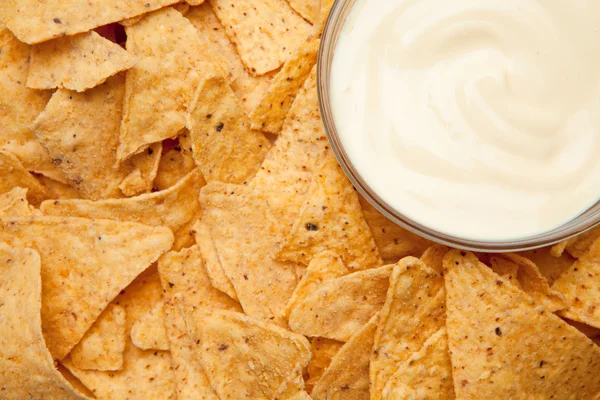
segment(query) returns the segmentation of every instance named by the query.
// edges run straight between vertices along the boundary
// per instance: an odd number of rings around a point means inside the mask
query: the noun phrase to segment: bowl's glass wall
[[[371,189],[358,173],[344,150],[337,133],[330,105],[330,83],[331,66],[337,40],[354,0],[336,0],[324,30],[323,37],[319,54],[317,82],[321,112],[327,135],[340,164],[356,188],[372,205],[389,218],[401,226],[417,234],[437,242],[462,249],[477,251],[500,252],[519,251],[537,248],[554,244],[582,233],[600,224],[600,201],[585,212],[568,223],[554,230],[530,238],[511,241],[494,242],[470,240],[451,236],[438,232],[416,223],[388,205],[375,193]]]

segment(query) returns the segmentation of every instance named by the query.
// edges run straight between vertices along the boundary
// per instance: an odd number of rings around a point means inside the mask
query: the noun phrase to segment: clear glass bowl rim
[[[362,178],[345,152],[337,132],[330,104],[329,82],[331,70],[331,64],[337,40],[347,16],[355,0],[335,0],[328,18],[325,24],[319,51],[317,69],[317,87],[320,110],[326,133],[334,153],[349,179],[355,187],[375,208],[392,221],[404,228],[418,235],[438,243],[465,250],[484,252],[510,252],[530,250],[553,245],[568,239],[600,225],[600,201],[578,216],[556,229],[527,238],[503,241],[484,241],[472,240],[446,234],[429,228],[417,223],[385,203],[369,186]]]

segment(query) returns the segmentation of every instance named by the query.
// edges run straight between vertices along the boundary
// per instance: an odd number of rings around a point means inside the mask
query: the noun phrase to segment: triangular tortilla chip
[[[447,246],[436,244],[427,249],[420,258],[420,259],[424,264],[438,273],[443,275],[443,259],[446,253],[450,250]]]
[[[568,241],[566,245],[566,250],[572,257],[577,258],[583,257],[589,250],[592,245],[600,235],[600,227],[596,227]]]
[[[187,125],[191,137],[193,153],[193,158],[207,181],[218,181],[228,183],[245,183],[257,172],[270,146],[269,141],[261,132],[251,129],[249,120],[246,115],[245,111],[231,88],[220,73],[209,70],[205,71],[204,81],[197,87],[192,103]]]
[[[233,399],[252,399],[277,398],[278,394],[289,393],[288,385],[298,385],[292,381],[309,362],[311,356],[309,343],[303,336],[290,332],[275,325],[262,322],[239,313],[211,308],[183,306],[183,310],[188,333],[194,342],[202,364],[213,388],[220,398]]]
[[[118,75],[108,79],[104,84],[83,93],[78,93],[62,89],[56,91],[45,109],[37,118],[33,129],[36,136],[49,152],[54,162],[61,170],[73,186],[77,188],[83,197],[94,200],[122,196],[119,186],[126,177],[144,164],[145,159],[150,159],[149,164],[155,164],[154,158],[161,155],[153,150],[153,154],[141,154],[142,159],[132,160],[119,167],[115,165],[125,89],[124,79]],[[148,175],[145,179],[154,178],[149,170]]]
[[[156,176],[154,180],[154,187],[160,191],[168,189],[175,185],[189,173],[194,170],[196,166],[191,156],[185,152],[182,151],[180,147],[176,147],[165,152],[161,158]]]
[[[312,26],[295,13],[285,0],[247,0],[243,2],[237,2],[233,0],[211,0],[210,3],[215,13],[225,28],[228,35],[236,46],[245,66],[255,75],[261,75],[279,68],[293,53],[298,46],[308,37],[312,30]]]
[[[233,286],[222,267],[217,251],[208,227],[202,220],[199,220],[194,227],[195,231],[195,239],[200,249],[202,258],[212,285],[217,289],[225,293],[235,300],[238,300],[237,295]]]
[[[162,143],[158,142],[151,145],[143,152],[133,156],[125,163],[121,165],[121,169],[131,170],[119,185],[119,188],[124,195],[128,197],[150,192],[153,188],[152,184],[157,174],[160,161],[162,157]]]
[[[551,254],[551,249],[547,248],[543,248],[539,249],[517,253],[529,259],[537,266],[541,273],[547,281],[549,285],[552,285],[557,278],[572,265],[575,260],[567,253],[562,254],[556,257]]]
[[[299,216],[276,256],[282,260],[287,260],[307,265],[314,256],[322,251],[331,250],[339,255],[347,267],[353,270],[357,270],[380,266],[383,262],[370,230],[363,216],[357,193],[332,154],[330,152],[321,165],[316,171]]]
[[[5,193],[0,195],[0,218],[5,217],[24,217],[36,215],[40,215],[40,211],[30,205],[27,200],[27,191],[29,190],[17,187]]]
[[[313,258],[294,291],[292,296],[286,306],[286,314],[287,316],[297,305],[303,301],[312,293],[317,289],[320,284],[327,280],[338,278],[348,274],[350,272],[345,266],[339,256],[332,252],[327,251],[318,254]]]
[[[372,352],[378,320],[377,314],[370,319],[338,352],[325,372],[312,391],[310,396],[315,400],[369,400],[369,387],[370,383],[369,370],[369,362]]]
[[[301,44],[295,52],[285,63],[282,68],[273,79],[268,91],[255,109],[251,112],[249,116],[252,123],[252,128],[276,134],[280,133],[285,118],[299,90],[302,86],[316,63],[320,42],[319,37],[309,37],[305,42]]]
[[[144,351],[135,346],[127,334],[123,367],[120,371],[107,372],[82,370],[75,367],[69,357],[63,360],[63,364],[94,393],[97,399],[121,399],[176,400],[175,379],[171,364],[170,352],[152,350]],[[114,300],[113,304],[123,307],[126,313],[126,320],[125,329],[129,333],[134,323],[151,310],[156,303],[161,300],[162,290],[157,273],[143,277],[139,277]]]
[[[52,358],[45,344],[42,333],[40,312],[41,302],[40,256],[33,249],[13,248],[0,241],[0,305],[0,321],[0,349],[0,392],[3,398],[12,399],[45,399],[54,400],[89,399],[77,392],[62,376],[56,369]]]
[[[0,13],[5,24],[21,41],[31,44],[42,42],[50,39],[88,31],[97,27],[139,15],[177,2],[180,0],[134,0],[123,2],[116,6],[112,0],[97,0],[79,4],[74,8],[73,3],[62,0],[46,0],[42,2],[35,0],[6,0],[0,4]]]
[[[168,7],[149,14],[136,24],[126,28],[127,38],[127,50],[139,58],[137,62],[128,72],[126,78],[126,92],[123,119],[121,127],[120,140],[117,157],[120,162],[137,153],[141,152],[152,143],[175,137],[184,127],[189,104],[201,77],[198,68],[201,57],[199,42],[196,30],[188,20],[172,8]]]
[[[50,176],[56,179],[64,179],[41,144],[37,141],[30,128],[31,124],[46,105],[51,96],[51,92],[30,89],[25,86],[29,69],[30,47],[16,39],[9,30],[0,28],[0,93],[3,93],[0,97],[0,148],[15,154],[23,164],[27,170]]]
[[[351,338],[366,322],[382,308],[388,291],[390,275],[394,266],[387,266],[358,272],[335,279],[325,281],[320,285],[291,311],[289,318],[289,326],[294,331],[309,336],[317,336],[345,342]]]
[[[193,400],[197,399],[218,400],[195,352],[194,344],[188,335],[184,320],[178,309],[178,305],[201,306],[226,309],[236,311],[241,311],[239,304],[220,291],[212,287],[197,246],[177,252],[169,252],[160,259],[158,268],[164,293],[167,300],[165,307],[166,325],[175,373],[178,399],[186,399]]]
[[[136,222],[151,226],[165,226],[176,232],[196,215],[201,210],[198,198],[201,188],[204,184],[201,174],[195,169],[174,186],[166,190],[125,199],[111,199],[95,201],[77,199],[67,200],[50,200],[42,203],[41,210],[45,215],[62,216],[74,216],[86,218],[101,218],[122,221]]]
[[[312,24],[315,24],[318,20],[320,13],[321,0],[288,0],[290,6],[304,18]]]
[[[294,209],[277,193],[258,190],[251,187],[239,185],[229,185],[213,182],[202,188],[200,199],[204,213],[202,218],[209,228],[223,269],[233,285],[244,311],[252,317],[282,325],[286,324],[283,315],[285,305],[290,298],[297,283],[294,263],[276,261],[270,257],[278,247],[293,219]]]
[[[173,239],[172,233],[166,228],[145,226],[141,224],[77,218],[45,217],[9,218],[0,220],[0,234],[12,234],[39,251],[42,260],[42,323],[48,348],[56,359],[63,359],[89,328],[115,296],[171,246]]]
[[[88,370],[109,371],[117,371],[121,369],[123,365],[123,357],[127,336],[126,327],[125,329],[126,317],[125,310],[119,306],[110,304],[98,318],[79,343],[73,349],[70,354],[73,365],[80,369]]]
[[[518,279],[519,265],[503,258],[492,256],[490,259],[490,266],[494,271],[497,274],[507,281],[514,285],[516,288],[522,289],[521,285]]]
[[[335,0],[321,0],[320,10],[318,20],[315,24],[315,28],[318,32],[322,32],[326,23]]]
[[[117,44],[104,38],[94,31],[56,39],[51,41],[36,45],[32,47],[31,58],[27,86],[31,88],[42,89],[64,88],[81,92],[101,84],[108,78],[119,72],[131,68],[135,63],[136,59]]]
[[[432,242],[413,233],[403,228],[391,221],[371,205],[363,196],[359,196],[360,201],[363,211],[364,217],[372,232],[375,241],[379,249],[381,256],[385,263],[395,263],[404,257],[409,256],[420,257],[426,249],[433,245]]]
[[[548,311],[555,312],[566,308],[566,299],[558,291],[551,289],[548,283],[535,264],[525,257],[515,254],[506,254],[499,256],[494,256],[490,257],[490,262],[493,270],[504,278],[503,274],[496,270],[498,268],[515,268],[516,273],[513,277],[517,282],[517,287],[521,289],[532,297],[541,305],[545,307]],[[506,279],[514,283],[511,279]]]
[[[303,200],[302,195],[308,191],[317,163],[325,157],[329,144],[320,115],[316,84],[316,67],[313,68],[303,87],[296,97],[284,124],[282,132],[266,157],[259,171],[251,182],[252,186],[282,191],[288,194],[287,203],[300,205]]]
[[[400,261],[394,270],[390,278],[390,284],[386,302],[380,313],[380,320],[376,335],[370,367],[371,385],[371,399],[381,399],[383,390],[386,384],[398,367],[411,357],[412,353],[419,351],[428,338],[445,325],[445,300],[444,281],[442,276],[416,258],[408,257]]]
[[[555,281],[552,288],[565,296],[569,308],[561,313],[564,317],[587,324],[600,329],[600,307],[597,305],[600,298],[600,237],[592,245],[588,252],[578,260]]]
[[[159,301],[154,307],[140,318],[131,328],[131,339],[134,345],[143,350],[169,350],[169,344],[165,324],[165,305],[164,301]]]
[[[408,360],[399,367],[387,383],[383,391],[383,400],[420,399],[446,399],[450,400],[455,398],[452,376],[452,367],[448,347],[448,341],[446,328],[442,328],[428,339],[420,350],[412,355]]]
[[[19,160],[11,153],[0,151],[0,193],[4,193],[8,192],[14,188],[19,187],[28,189],[28,197],[31,202],[38,205],[47,195],[45,188],[41,185],[37,179],[25,169]]]
[[[37,178],[42,185],[45,189],[48,194],[47,197],[51,199],[68,199],[79,198],[81,197],[78,190],[69,185],[52,179],[42,175],[38,175]]]
[[[454,250],[447,254],[444,261],[447,296],[447,326],[453,370],[453,376],[457,398],[521,398],[526,394],[534,394],[538,398],[564,398],[593,399],[600,391],[600,380],[597,373],[600,368],[600,349],[584,335],[553,314],[536,305],[532,298],[504,280],[479,261],[473,254]]]
[[[311,392],[315,385],[321,378],[335,356],[344,344],[341,342],[329,339],[316,337],[311,339],[311,349],[312,357],[307,367],[307,373],[309,378],[306,381],[306,387],[308,392]]]

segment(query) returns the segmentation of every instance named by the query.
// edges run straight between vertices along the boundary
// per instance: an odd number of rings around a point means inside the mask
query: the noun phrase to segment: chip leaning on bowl
[[[600,392],[600,234],[592,231],[561,245],[515,254],[473,254],[435,244],[392,223],[357,193],[332,154],[320,115],[316,77],[317,47],[332,1],[282,0],[130,1],[120,6],[101,1],[68,7],[61,1],[32,2],[8,0],[0,3],[0,344],[0,399],[174,399],[341,399],[594,399]]]

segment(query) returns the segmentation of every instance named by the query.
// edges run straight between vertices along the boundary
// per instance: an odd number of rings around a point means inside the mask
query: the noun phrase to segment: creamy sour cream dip
[[[574,218],[594,204],[600,198],[600,0],[356,0],[339,37],[332,65],[330,95],[335,125],[343,147],[357,171],[373,191],[389,205],[415,222],[443,233],[467,239],[493,241],[520,239],[552,230]]]

